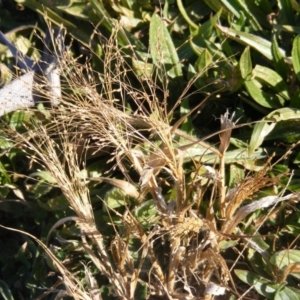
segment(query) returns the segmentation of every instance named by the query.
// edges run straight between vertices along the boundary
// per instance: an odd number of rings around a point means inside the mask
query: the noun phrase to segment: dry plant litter
[[[239,251],[244,252],[250,247],[264,253],[255,239],[258,233],[246,235],[239,231],[238,225],[247,220],[248,215],[263,207],[271,208],[281,201],[297,201],[298,195],[290,194],[271,196],[259,200],[256,195],[264,188],[275,186],[279,183],[282,174],[271,178],[268,173],[273,167],[271,159],[265,161],[258,172],[252,171],[232,188],[227,187],[226,172],[226,155],[232,132],[236,126],[228,112],[221,116],[219,136],[220,140],[219,148],[210,144],[204,139],[199,139],[180,130],[180,126],[190,114],[184,116],[174,124],[170,124],[171,116],[168,107],[168,83],[162,88],[153,79],[157,70],[153,68],[153,75],[140,77],[129,67],[127,49],[120,49],[116,44],[116,36],[112,35],[104,44],[103,74],[94,73],[87,61],[84,66],[66,52],[60,62],[62,85],[62,104],[58,107],[52,107],[47,113],[42,109],[32,123],[23,124],[28,128],[22,133],[7,131],[10,141],[30,155],[32,165],[37,163],[51,174],[54,186],[60,189],[74,212],[74,216],[64,218],[52,226],[45,244],[30,235],[43,248],[61,277],[65,288],[56,299],[63,297],[66,293],[76,299],[103,299],[95,275],[90,270],[91,263],[109,281],[112,295],[118,299],[127,300],[139,299],[137,292],[140,285],[146,291],[143,299],[228,299],[232,294],[238,299],[254,299],[250,292],[235,284],[234,273],[225,254],[227,240],[242,244]],[[80,232],[82,251],[89,256],[90,264],[82,264],[82,269],[85,274],[84,280],[70,271],[53,253],[51,246],[51,236],[56,229],[70,221],[75,222]],[[102,198],[104,212],[110,216],[108,223],[112,228],[114,236],[108,239],[97,225],[89,190],[89,184],[107,183],[123,192],[123,211],[111,206]],[[92,176],[85,170],[86,162],[91,157],[107,157],[107,169],[105,173]],[[137,208],[151,202],[152,215],[143,220],[138,216]],[[290,265],[282,276],[282,282],[287,274],[298,269],[297,265]],[[130,79],[134,75],[139,81],[139,88],[133,88]],[[184,169],[187,162],[192,163],[194,174]],[[123,174],[123,179],[110,177],[117,170]],[[187,94],[181,94],[172,111],[180,104]],[[239,264],[242,254],[236,256],[232,266]],[[192,157],[190,149],[203,149]],[[129,100],[135,109],[129,110],[127,104]],[[205,201],[206,211],[199,212]],[[185,145],[178,144],[179,139],[185,140]],[[162,98],[158,99],[158,90]],[[51,290],[44,294],[45,298]],[[169,189],[171,193],[164,194]]]

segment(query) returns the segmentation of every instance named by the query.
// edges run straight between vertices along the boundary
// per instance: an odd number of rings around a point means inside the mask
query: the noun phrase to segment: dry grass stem
[[[220,145],[218,149],[207,142],[181,131],[179,127],[186,118],[202,105],[197,106],[173,125],[167,106],[168,87],[160,86],[151,78],[144,79],[135,74],[128,64],[128,49],[119,49],[114,34],[104,45],[103,74],[96,73],[88,63],[81,65],[66,53],[61,63],[61,71],[63,91],[61,106],[44,112],[48,120],[35,116],[34,122],[27,124],[26,134],[8,132],[15,144],[30,155],[31,165],[38,164],[48,171],[73,210],[74,216],[62,219],[53,226],[49,233],[47,246],[38,241],[57,265],[57,269],[63,276],[67,292],[76,299],[101,299],[99,288],[89,266],[82,262],[85,276],[84,287],[51,252],[51,234],[60,226],[70,221],[75,222],[80,231],[81,245],[95,269],[108,279],[116,299],[137,300],[137,290],[141,286],[147,290],[147,299],[200,299],[213,297],[208,291],[217,286],[232,294],[239,295],[221,247],[244,219],[261,204],[245,206],[245,202],[264,188],[278,183],[282,175],[271,178],[268,173],[271,169],[271,157],[258,172],[251,173],[229,190],[226,185],[225,155],[230,143],[231,132],[235,125],[227,111],[221,118]],[[122,191],[119,201],[123,209],[112,207],[102,199],[103,195],[97,195],[103,202],[103,214],[111,219],[102,227],[97,224],[90,193],[90,186],[95,183],[112,187]],[[185,168],[187,149],[193,145],[203,149],[203,155],[212,154],[218,164],[209,166],[199,157],[189,157],[189,168],[194,167],[192,176],[190,169]],[[101,160],[105,168],[94,177],[86,169],[86,162],[90,159]],[[137,214],[148,202],[154,213],[145,221]],[[283,275],[283,279],[291,272],[298,270],[298,266],[292,264]],[[178,106],[188,92],[187,88],[174,106]],[[104,227],[114,232],[108,239]],[[205,207],[204,217],[200,216],[199,207]],[[135,88],[131,83],[132,76],[138,82]],[[178,139],[184,139],[184,144],[178,144]]]

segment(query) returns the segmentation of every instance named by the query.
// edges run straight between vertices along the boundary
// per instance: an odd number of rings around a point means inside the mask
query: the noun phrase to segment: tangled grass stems
[[[127,300],[136,299],[139,286],[146,287],[146,299],[189,299],[199,299],[204,295],[208,299],[214,297],[207,287],[227,288],[230,294],[240,295],[220,246],[227,239],[251,239],[251,236],[231,236],[240,221],[239,208],[245,201],[260,191],[263,187],[275,185],[279,182],[280,176],[269,178],[270,160],[266,162],[260,171],[245,178],[235,188],[226,188],[225,156],[234,124],[227,114],[221,117],[220,149],[178,130],[179,125],[189,114],[172,126],[170,114],[166,107],[168,91],[162,90],[162,100],[157,97],[159,85],[150,78],[140,80],[137,88],[132,85],[132,77],[138,78],[127,62],[127,54],[115,44],[115,36],[106,42],[102,74],[96,74],[88,64],[81,66],[71,57],[65,57],[61,63],[65,89],[63,93],[62,106],[56,109],[52,108],[50,119],[46,122],[38,121],[30,126],[25,134],[15,134],[15,141],[27,152],[31,154],[31,159],[50,172],[56,184],[67,200],[75,215],[61,220],[54,225],[50,232],[68,221],[74,221],[80,230],[81,245],[96,269],[109,280],[115,298]],[[124,208],[122,212],[110,207],[103,199],[104,195],[99,195],[108,214],[112,214],[110,222],[114,235],[108,239],[97,225],[90,194],[89,183],[96,180],[83,172],[89,159],[97,156],[115,164],[108,168],[97,181],[110,184],[124,191]],[[221,164],[206,168],[207,172],[200,176],[197,172],[191,178],[185,168],[184,149],[177,146],[178,136],[204,147],[206,151],[214,154]],[[77,278],[81,285],[66,280],[76,275],[67,272],[64,266],[57,270],[64,275],[67,293],[77,299],[101,299],[98,283],[87,266],[82,263],[85,279]],[[143,224],[135,210],[149,201],[153,204],[156,223]],[[209,194],[209,205],[205,217],[200,217],[199,210],[203,203],[204,195]],[[200,158],[192,159],[196,171],[206,164]],[[117,169],[123,174],[122,179],[112,178],[110,173]],[[126,193],[135,198],[137,208],[126,200]],[[175,106],[179,106],[186,95],[181,94]],[[172,194],[164,193],[167,186]],[[50,250],[42,246],[49,255]],[[134,108],[128,109],[127,102]],[[167,179],[160,176],[167,173]],[[132,246],[133,242],[137,243],[137,247]],[[219,216],[222,220],[220,227]]]

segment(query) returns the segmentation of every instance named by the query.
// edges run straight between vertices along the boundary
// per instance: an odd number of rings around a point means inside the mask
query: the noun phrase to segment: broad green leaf
[[[231,44],[230,40],[226,40],[222,41],[221,45],[223,53],[229,58],[230,58],[231,63],[235,66],[239,65],[238,64],[238,61],[234,47],[232,47],[232,42]],[[219,36],[222,33],[217,32]]]
[[[127,198],[122,190],[118,188],[113,188],[105,194],[105,202],[108,208],[109,209],[113,209],[127,205],[126,204],[126,198]]]
[[[257,244],[255,240],[253,243],[251,238],[251,242],[248,247],[247,252],[247,259],[252,271],[253,272],[258,276],[265,278],[270,278],[268,277],[272,276],[272,270],[270,273],[270,268],[268,265],[268,252],[261,248],[259,244]],[[253,213],[253,217],[251,216],[252,219],[255,215]]]
[[[274,296],[276,292],[280,287],[280,285],[273,284],[267,280],[249,271],[236,269],[234,271],[237,277],[242,281],[246,283],[251,286],[253,286],[258,293],[264,296],[268,299],[274,299]]]
[[[252,73],[253,77],[267,86],[272,88],[273,89],[280,95],[286,99],[289,99],[288,88],[283,79],[280,75],[271,69],[260,65],[256,65]]]
[[[203,43],[204,45],[205,40],[209,39],[214,36],[215,36],[214,32],[215,30],[213,25],[210,19],[200,25],[202,26],[197,28],[199,29],[193,31],[193,42],[194,42],[198,45]],[[218,18],[218,13],[217,15],[213,17],[216,18]]]
[[[295,11],[300,12],[300,4],[296,1],[298,0],[290,0],[292,6]]]
[[[221,2],[222,1],[216,0],[204,0],[204,1],[213,11],[218,12],[222,10],[222,13],[225,17],[228,14],[230,14],[230,11],[225,7],[224,6]]]
[[[101,22],[101,25],[105,26],[106,28],[109,32],[113,32],[114,29],[119,27],[118,23],[115,19],[111,18],[109,14],[105,8],[102,2],[95,0],[89,0],[89,2],[95,11],[95,15],[97,16],[97,20],[94,20],[95,24],[97,22]],[[136,38],[130,33],[124,29],[120,28],[117,32],[117,36],[118,42],[120,46],[129,46],[127,45],[135,46],[137,50],[146,52],[147,50],[145,46],[140,40]]]
[[[273,94],[265,92],[259,87],[257,81],[254,79],[246,81],[245,80],[244,84],[248,92],[254,101],[255,101],[262,106],[268,108],[273,108],[271,109],[283,107],[282,106],[282,101],[277,95],[273,93]]]
[[[11,82],[13,75],[12,77],[12,72],[10,70],[5,64],[1,63],[0,64],[0,87],[2,87],[9,83],[10,82]]]
[[[292,264],[300,264],[300,250],[289,249],[277,252],[270,258],[270,262],[280,269],[283,270]],[[300,279],[300,268],[294,272],[290,274],[299,279]]]
[[[225,164],[237,163],[244,166],[245,169],[252,170],[260,170],[261,168],[255,164],[257,161],[267,159],[268,155],[264,149],[260,148],[255,151],[249,155],[248,149],[237,149],[230,151],[226,151],[225,158]],[[198,146],[192,147],[185,151],[185,155],[184,157],[185,161],[190,161],[192,158],[197,159],[201,158],[201,160],[207,164],[214,164],[219,162],[219,157],[213,153],[209,154],[207,153],[211,152],[208,148],[200,147]],[[283,152],[278,149],[277,148],[277,154],[282,156]],[[275,151],[275,149],[271,150],[269,151]]]
[[[207,48],[210,52],[213,57],[214,61],[216,61],[220,60],[220,61],[224,60],[228,60],[228,59],[222,49],[220,44],[216,43],[215,40],[211,41],[212,40],[205,40],[205,43]]]
[[[129,32],[131,31],[140,25],[144,24],[143,23],[143,20],[136,18],[133,17],[121,16],[120,21],[121,26]]]
[[[284,288],[279,290],[275,295],[274,300],[285,300],[296,299],[300,299],[300,290],[295,288],[289,287],[284,287]]]
[[[233,1],[224,0],[219,2],[222,2],[223,10],[224,8],[224,7],[235,16],[235,17],[240,18],[241,14],[240,7],[238,4],[238,1],[234,1]]]
[[[149,291],[148,292],[149,286],[150,285],[140,282],[142,281],[138,282],[134,297],[136,299],[144,300],[148,299]]]
[[[171,78],[182,77],[182,72],[181,65],[172,39],[167,29],[163,20],[155,13],[152,17],[150,24],[150,33],[149,31],[150,39],[150,50],[154,64],[159,67],[163,64],[168,74]]]
[[[132,66],[134,71],[137,76],[143,80],[147,80],[150,79],[153,73],[153,64],[149,63],[149,62],[136,59],[133,56],[132,62]]]
[[[201,54],[207,46],[208,41],[216,38],[216,34],[214,34],[215,29],[210,19],[204,23],[196,30],[192,32],[193,39],[189,39],[189,43],[184,43],[178,50],[179,55],[181,59],[185,59],[190,58],[185,55],[183,57],[182,53],[187,44],[191,47],[189,47],[196,55],[200,56]],[[216,14],[213,18],[217,20],[220,14]]]
[[[252,10],[250,10],[251,5],[251,1],[248,2],[244,1],[238,1],[222,0],[223,4],[233,13],[235,14],[238,19],[242,14],[246,16],[247,20],[248,20],[255,31],[263,30],[262,29],[262,27],[259,22],[257,18],[260,15],[258,14]],[[251,8],[256,7],[255,5]]]
[[[73,16],[80,19],[85,20],[89,20],[89,18],[87,10],[88,9],[86,3],[76,3],[73,1],[70,2],[72,3],[66,6],[57,6],[58,9],[65,13]]]
[[[189,98],[185,98],[182,102],[180,106],[180,116],[182,117],[187,116],[180,126],[181,130],[190,134],[192,134],[193,128],[194,128],[191,117],[187,115],[190,113],[190,109]]]
[[[208,50],[206,49],[204,49],[204,50],[199,57],[196,62],[195,65],[196,70],[202,75],[207,75],[207,70],[208,72],[209,67],[212,63],[212,56]]]
[[[250,52],[250,48],[248,45],[243,52],[240,59],[239,64],[239,66],[242,78],[245,80],[249,80],[251,78],[252,70],[252,64]]]
[[[235,147],[244,149],[247,148],[247,143],[246,143],[243,141],[236,138],[231,137],[230,139],[230,143],[235,146]]]
[[[16,0],[16,2],[28,7],[34,11],[42,15],[46,15],[48,19],[52,21],[55,25],[59,26],[63,23],[65,27],[69,29],[76,28],[76,26],[70,22],[63,18],[51,9],[46,7],[39,2],[34,0]]]
[[[299,119],[300,117],[300,109],[292,108],[285,107],[274,111],[267,116],[266,115],[265,120],[270,121],[277,121],[275,122],[283,121],[287,121],[293,119]]]
[[[189,42],[189,44],[194,53],[199,56],[203,53],[204,49],[205,50],[207,49],[201,46],[199,46],[194,43],[193,42],[192,38]],[[205,44],[203,40],[203,45]]]
[[[10,182],[10,178],[9,174],[5,168],[5,167],[1,161],[0,162],[0,174],[1,184],[10,183],[11,181]],[[1,138],[0,140],[1,142]]]
[[[300,32],[300,27],[296,26],[286,25],[275,24],[274,26],[274,30],[275,29],[279,31],[294,33],[299,34]]]
[[[280,51],[279,48],[276,37],[276,35],[273,35],[272,39],[271,52],[272,52],[273,60],[275,64],[275,68],[278,73],[282,78],[286,80],[288,75],[288,69],[286,64],[284,60],[284,57]]]
[[[24,123],[28,124],[33,115],[33,112],[31,111],[20,110],[18,111],[14,111],[11,115],[9,121],[9,125],[11,129],[20,129],[24,128]]]
[[[193,80],[193,85],[195,86],[197,90],[202,90],[205,85],[205,78],[201,78],[201,75],[199,78],[199,75],[197,71],[195,69],[191,64],[189,64],[188,69],[188,79],[191,80]],[[192,79],[196,79],[195,78],[197,77],[197,79],[195,80]]]
[[[287,108],[282,108],[274,111],[272,112],[268,115],[259,123],[254,126],[254,128],[249,145],[249,155],[251,155],[255,149],[257,149],[262,143],[267,135],[273,130],[276,125],[276,123],[282,121],[286,121],[294,119],[300,119],[300,109],[293,108],[289,108],[285,107]]]
[[[153,200],[148,200],[150,201],[146,201],[140,205],[136,207],[133,211],[134,216],[135,216],[140,223],[144,226],[150,227],[151,226],[159,221],[160,217],[157,213],[157,210]]]
[[[16,2],[21,4],[22,5],[31,9],[37,13],[43,16],[52,23],[57,26],[61,26],[62,25],[78,40],[83,44],[89,48],[90,36],[83,31],[78,29],[76,25],[71,22],[66,18],[64,18],[52,9],[48,7],[46,7],[39,2],[35,0],[16,0]]]
[[[261,122],[255,125],[251,138],[249,145],[249,150],[248,152],[250,156],[254,151],[256,149],[262,144],[265,138],[274,128],[276,124],[274,123],[270,123],[270,124],[264,121]]]
[[[104,165],[105,163],[103,159],[100,159],[92,163],[89,163],[86,167],[82,169],[78,175],[79,176],[85,180],[90,180],[90,178],[97,177],[101,177],[103,174]]]
[[[266,140],[272,140],[276,139],[289,143],[297,143],[300,139],[300,133],[298,128],[300,127],[300,118],[298,119],[293,119],[287,120],[283,122],[277,122],[275,127],[271,133],[266,137]]]
[[[292,61],[295,73],[298,79],[299,82],[300,80],[300,35],[296,36],[293,42],[292,55]]]
[[[218,245],[221,251],[222,249],[222,251],[227,249],[229,248],[232,248],[238,245],[238,240],[225,240],[221,241]]]
[[[230,189],[233,188],[243,180],[244,180],[245,176],[245,171],[244,167],[241,166],[237,164],[230,164],[229,175],[229,179],[228,186]]]
[[[214,26],[224,34],[230,38],[244,45],[252,47],[254,49],[270,60],[272,60],[271,43],[271,42],[258,36],[248,33],[240,31],[239,31],[226,27],[219,25],[215,21]],[[280,53],[285,57],[286,53],[283,49],[279,48]]]
[[[45,171],[41,171],[35,172],[30,174],[30,177],[39,177],[41,180],[51,184],[56,184],[57,182],[55,178],[53,177],[49,171],[43,170]]]
[[[293,10],[293,7],[290,0],[281,0],[277,2],[280,10],[281,20],[282,23],[287,23],[287,22],[291,25],[295,25],[296,21],[295,14]]]

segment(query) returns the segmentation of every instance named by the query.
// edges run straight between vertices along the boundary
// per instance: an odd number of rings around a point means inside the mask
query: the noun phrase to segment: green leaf
[[[113,209],[121,207],[126,205],[126,198],[128,198],[120,188],[113,188],[105,194],[105,202],[109,209]]]
[[[284,288],[279,290],[275,295],[274,300],[285,300],[296,299],[300,299],[300,290],[295,288],[289,287],[284,287]]]
[[[254,11],[254,8],[258,6],[256,5],[252,5],[251,7],[251,1],[231,1],[225,0],[227,1],[221,1],[233,12],[232,8],[234,3],[235,2],[236,2],[235,6],[235,10],[238,10],[239,14],[237,15],[235,11],[235,14],[239,19],[242,14],[245,15],[251,26],[255,31],[259,31],[263,29],[262,28],[258,19],[260,17],[258,11]]]
[[[275,68],[279,75],[281,75],[282,78],[286,80],[288,75],[288,69],[286,64],[284,60],[284,57],[280,51],[279,48],[276,37],[276,35],[273,35],[272,39],[271,52],[272,52],[273,60],[275,64]]]
[[[245,177],[245,172],[244,168],[236,164],[230,164],[229,179],[228,185],[230,189],[234,187],[242,181]]]
[[[242,78],[245,80],[249,80],[251,78],[252,70],[252,64],[250,52],[250,48],[251,47],[247,46],[242,54],[239,62],[239,66]]]
[[[212,61],[212,56],[208,50],[206,49],[204,49],[204,50],[200,55],[195,64],[195,67],[197,71],[201,74],[206,75],[210,65],[211,65],[213,60]]]
[[[300,81],[300,35],[299,35],[297,36],[296,36],[293,42],[292,55],[292,61],[295,73],[299,81]]]
[[[276,139],[287,142],[288,143],[295,143],[299,141],[300,137],[299,127],[300,125],[300,119],[290,119],[292,120],[287,120],[284,122],[278,122],[272,132],[268,135],[266,139],[268,140],[272,140]]]
[[[9,183],[11,182],[10,179],[9,173],[7,171],[5,167],[0,160],[0,174],[1,184]],[[1,142],[1,138],[0,140]]]
[[[251,138],[249,145],[249,155],[251,155],[254,151],[256,149],[261,145],[265,138],[274,128],[277,122],[284,121],[289,121],[293,119],[300,119],[300,110],[295,108],[289,108],[285,107],[287,108],[282,108],[274,111],[272,112],[268,115],[259,123],[255,125]],[[271,121],[272,123],[269,122]]]
[[[268,261],[268,255],[267,251],[264,251],[260,246],[260,244],[255,241],[249,245],[249,249],[247,251],[247,258],[252,271],[258,276],[265,277],[263,278],[268,278],[273,275],[272,274],[272,270],[270,273],[270,269]],[[259,249],[260,253],[256,251]]]
[[[149,31],[150,38],[150,50],[154,64],[159,68],[163,64],[168,74],[171,78],[182,77],[182,72],[181,65],[174,45],[171,37],[162,19],[155,13],[152,17],[150,24],[150,33]]]
[[[216,0],[204,0],[204,1],[213,11],[217,12],[222,11],[222,13],[224,16],[231,15],[230,11],[220,2],[222,1]]]
[[[260,65],[256,65],[252,73],[253,77],[262,83],[273,89],[280,95],[286,99],[289,99],[288,89],[282,77],[277,73],[271,69]],[[283,102],[282,105],[284,104]]]
[[[296,34],[295,33],[299,34],[300,32],[300,27],[288,25],[284,25],[276,24],[274,25],[274,29],[277,29],[275,30],[286,32],[292,33]]]
[[[263,121],[262,122],[255,125],[251,138],[249,145],[249,150],[248,152],[250,156],[254,151],[256,149],[262,144],[265,138],[274,128],[276,124],[274,123],[269,124]]]
[[[141,224],[148,227],[152,226],[158,222],[160,218],[158,214],[157,215],[157,210],[153,200],[149,200],[136,207],[133,211],[133,213],[134,215]]]
[[[295,16],[293,9],[293,7],[290,0],[280,0],[278,4],[279,4],[281,18],[281,22],[283,23],[287,23],[287,21],[290,25],[294,25],[296,21]]]
[[[261,168],[256,165],[256,161],[265,159],[269,156],[264,149],[260,148],[253,152],[250,156],[247,149],[237,149],[230,151],[226,151],[225,158],[225,164],[237,163],[242,165],[245,169],[252,170],[258,170]],[[208,149],[203,147],[199,147],[197,144],[197,147],[192,147],[185,151],[185,161],[190,161],[192,156],[195,160],[201,158],[201,160],[207,164],[213,164],[218,163],[219,156],[212,154],[207,153],[211,151]],[[282,156],[283,152],[280,152],[280,149],[278,149],[277,154]]]
[[[57,182],[55,178],[53,177],[49,171],[40,171],[36,172],[32,173],[31,172],[30,177],[39,177],[41,180],[51,184],[56,184]]]
[[[299,264],[300,260],[300,250],[287,249],[287,250],[280,251],[275,253],[270,259],[270,262],[280,269],[283,270],[291,264]],[[300,275],[299,268],[298,269],[296,272],[290,274],[299,279],[300,279]]]
[[[274,111],[267,116],[266,115],[265,120],[278,122],[281,121],[287,121],[293,119],[299,119],[300,117],[300,109],[292,108],[285,107]]]
[[[292,6],[295,11],[300,12],[300,4],[295,0],[290,0]]]
[[[151,77],[153,73],[153,64],[150,63],[145,60],[140,60],[133,57],[132,59],[132,63],[133,69],[136,75],[143,80],[147,80],[147,79],[151,78]]]
[[[25,6],[42,15],[46,15],[52,22],[58,26],[61,26],[59,25],[64,24],[65,27],[70,29],[72,28],[76,28],[76,26],[70,22],[60,16],[55,12],[49,8],[46,7],[39,2],[34,0],[16,0],[16,2]]]
[[[85,20],[89,20],[88,12],[87,11],[88,7],[87,7],[86,3],[77,3],[74,1],[70,1],[71,3],[66,6],[57,6],[57,8],[61,10],[63,12],[73,16],[80,19]]]
[[[11,115],[9,121],[9,125],[11,129],[22,129],[24,124],[30,122],[30,118],[31,118],[33,114],[31,111],[19,110],[18,111],[14,111]]]
[[[270,60],[273,58],[271,50],[271,42],[258,36],[248,33],[236,30],[226,27],[220,25],[215,22],[214,25],[215,27],[228,37],[244,45],[252,47],[254,49]],[[286,53],[283,49],[279,48],[280,53],[285,57]]]
[[[271,109],[283,107],[281,103],[282,101],[276,94],[272,94],[265,92],[259,87],[259,83],[254,79],[251,80],[243,82],[249,94],[252,98],[255,101],[262,106],[268,108],[273,108]]]
[[[226,8],[226,10],[230,11],[235,17],[240,18],[241,14],[240,7],[238,4],[238,1],[234,1],[233,1],[224,0],[219,2],[222,2],[222,6]]]
[[[258,293],[264,296],[268,299],[274,299],[274,296],[276,292],[280,287],[280,285],[273,284],[267,280],[249,271],[236,269],[234,271],[237,277],[242,281],[246,283],[251,286],[253,286]]]
[[[228,249],[228,248],[232,248],[236,246],[237,246],[238,242],[238,240],[224,240],[220,242],[219,245],[220,250],[223,250],[221,251]]]
[[[198,29],[198,25],[193,22],[186,11],[184,5],[183,5],[181,0],[177,0],[177,5],[180,12],[182,16],[188,24],[192,27],[196,29]]]
[[[57,12],[50,8],[43,5],[39,2],[34,0],[16,0],[16,2],[27,7],[31,9],[37,13],[43,16],[52,23],[57,26],[61,26],[62,25],[78,40],[84,45],[89,48],[90,40],[90,36],[83,31],[84,30],[79,30],[75,24],[71,22],[66,18],[61,16]],[[105,20],[105,18],[102,19]]]

